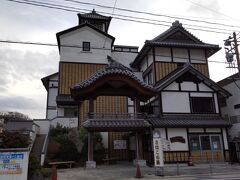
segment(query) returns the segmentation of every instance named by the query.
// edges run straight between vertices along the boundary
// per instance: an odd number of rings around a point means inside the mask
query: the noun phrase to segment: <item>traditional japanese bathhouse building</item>
[[[164,150],[164,162],[186,162],[191,154],[194,161],[225,161],[228,157],[227,123],[223,120],[219,106],[219,97],[226,98],[232,95],[209,78],[208,58],[221,49],[218,45],[208,44],[203,42],[189,32],[177,21],[167,30],[152,40],[147,40],[139,52],[138,47],[114,45],[115,38],[107,33],[111,17],[102,16],[94,11],[84,14],[78,14],[79,20],[79,25],[58,33],[57,37],[60,55],[59,72],[42,79],[47,90],[51,85],[51,81],[56,83],[57,93],[52,93],[52,98],[48,93],[48,104],[54,105],[47,110],[47,117],[51,117],[51,123],[59,122],[65,126],[74,127],[85,127],[89,133],[89,152],[87,166],[95,166],[94,153],[91,136],[95,132],[101,132],[105,147],[108,151],[108,158],[115,158],[119,160],[138,160],[134,162],[142,164],[153,162],[152,141],[152,131],[158,131],[165,143]],[[56,117],[51,116],[55,113]]]

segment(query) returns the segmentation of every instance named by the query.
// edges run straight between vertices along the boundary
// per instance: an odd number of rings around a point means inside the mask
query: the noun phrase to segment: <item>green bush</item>
[[[29,146],[31,143],[31,141],[28,135],[22,134],[19,132],[11,132],[5,131],[2,133],[0,133],[0,140],[1,138],[0,148],[25,148],[29,147]]]
[[[40,171],[41,168],[39,160],[37,159],[35,155],[31,154],[29,156],[28,172],[29,176],[31,176],[35,173],[39,171]]]

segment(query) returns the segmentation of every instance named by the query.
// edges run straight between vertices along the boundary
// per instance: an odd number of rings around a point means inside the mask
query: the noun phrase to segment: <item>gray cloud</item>
[[[56,50],[45,54],[37,52],[33,52],[29,51],[25,52],[19,50],[7,49],[0,49],[0,87],[3,89],[9,88],[10,85],[19,82],[20,80],[35,81],[40,81],[41,78],[52,73],[56,72],[58,67],[58,62],[59,58]]]
[[[188,8],[186,9],[190,12],[194,12],[194,13],[199,15],[200,14],[206,15],[206,14],[212,17],[218,18],[221,17],[221,8],[219,3],[218,0],[202,1],[187,0],[190,4]],[[193,3],[190,2],[192,1]],[[200,5],[197,5],[198,4]]]
[[[41,105],[37,102],[38,101],[30,98],[28,98],[21,96],[0,96],[0,111],[20,111],[24,109],[37,109],[41,108]]]

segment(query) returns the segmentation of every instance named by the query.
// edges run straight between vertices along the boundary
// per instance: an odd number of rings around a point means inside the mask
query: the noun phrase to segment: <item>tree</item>
[[[0,112],[0,119],[4,119],[5,123],[12,120],[15,121],[20,120],[18,121],[25,120],[30,120],[32,119],[28,116],[22,113],[16,112]]]

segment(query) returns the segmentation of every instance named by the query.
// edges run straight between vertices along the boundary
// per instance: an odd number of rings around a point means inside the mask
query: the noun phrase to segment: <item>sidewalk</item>
[[[141,172],[145,179],[172,179],[170,180],[177,179],[195,180],[202,179],[209,179],[207,178],[214,179],[229,179],[226,177],[231,177],[231,179],[236,179],[234,178],[240,179],[240,164],[229,165],[228,163],[222,163],[220,164],[199,164],[194,166],[190,166],[190,167],[185,164],[169,164],[165,165],[164,170],[165,177],[155,176],[155,169],[152,167],[142,167]],[[99,166],[95,169],[76,168],[68,169],[58,169],[58,180],[68,180],[66,179],[77,180],[81,179],[88,180],[94,179],[103,180],[127,179],[136,179],[134,178],[136,171],[136,167],[129,163],[120,163],[115,165],[103,165]]]

